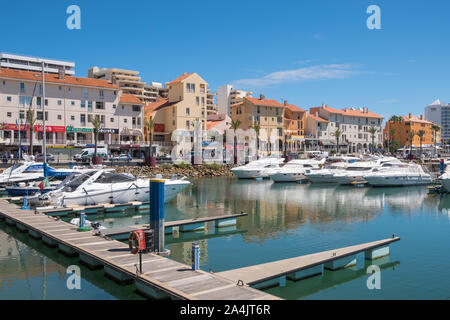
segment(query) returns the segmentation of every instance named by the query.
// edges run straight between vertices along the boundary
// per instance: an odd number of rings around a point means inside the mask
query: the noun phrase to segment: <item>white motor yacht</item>
[[[238,178],[241,179],[264,178],[268,178],[271,173],[277,172],[280,168],[280,164],[282,164],[284,160],[283,158],[265,158],[257,160],[251,162],[246,165],[237,167],[231,169],[232,173]]]
[[[60,207],[65,207],[94,205],[102,203],[108,203],[121,204],[135,201],[144,202],[149,201],[150,195],[150,179],[136,179],[132,175],[120,173],[116,173],[109,170],[99,169],[76,176],[58,189],[41,196],[40,199],[48,204]],[[165,179],[164,190],[165,202],[172,200],[178,193],[191,184],[188,180],[174,178],[170,179]]]
[[[370,161],[361,161],[347,166],[343,171],[335,173],[333,177],[339,185],[350,185],[356,182],[366,182],[365,176],[372,172],[376,171],[380,168],[386,163],[402,163],[397,158],[391,157],[383,157],[379,158],[374,158]]]
[[[369,174],[365,176],[365,180],[372,186],[406,186],[423,185],[427,185],[431,183],[431,176],[423,171],[422,167],[419,165],[411,163],[384,163],[380,168]]]
[[[305,172],[305,176],[310,182],[315,183],[336,183],[336,180],[334,179],[334,175],[346,169],[349,164],[353,164],[361,160],[360,158],[352,157],[333,157],[328,159],[333,161],[333,162],[321,169],[316,170],[312,170],[309,172]]]
[[[269,178],[275,182],[294,182],[306,179],[305,173],[310,172],[312,170],[319,169],[321,165],[325,163],[325,159],[320,160],[320,161],[312,159],[300,159],[296,160],[293,160],[289,162],[284,166],[279,169],[278,172],[275,172],[269,175]]]

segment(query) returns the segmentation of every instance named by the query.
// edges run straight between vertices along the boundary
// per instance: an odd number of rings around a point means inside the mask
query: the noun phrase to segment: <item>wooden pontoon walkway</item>
[[[201,271],[193,271],[189,266],[155,254],[144,254],[142,259],[143,267],[142,275],[137,272],[138,256],[130,253],[127,245],[118,241],[94,235],[92,232],[82,233],[76,231],[77,227],[64,222],[30,210],[22,210],[16,205],[12,204],[5,200],[0,200],[0,218],[6,218],[7,223],[16,225],[19,230],[29,233],[31,237],[40,238],[48,245],[58,247],[60,251],[70,255],[79,256],[82,261],[93,267],[97,265],[104,268],[105,274],[120,282],[135,282],[137,290],[150,297],[157,298],[187,299],[192,300],[206,300],[210,299],[219,300],[261,300],[278,298],[247,286],[239,286],[237,282],[224,278],[217,274]]]
[[[247,213],[238,213],[240,214],[228,215],[214,216],[201,218],[180,220],[174,221],[165,221],[164,225],[166,229],[183,226],[200,224],[215,221],[234,219],[241,217],[247,216]],[[146,230],[150,228],[149,224],[145,224],[143,225],[139,225],[122,227],[110,228],[101,231],[102,235],[110,237],[126,234],[138,230]]]
[[[353,256],[362,252],[386,246],[401,239],[398,237],[394,237],[388,239],[361,244],[323,252],[277,261],[241,268],[218,273],[218,275],[236,282],[241,281],[250,286],[269,281],[273,279],[291,275],[292,274],[304,270],[313,268],[329,262],[338,260],[346,257]]]

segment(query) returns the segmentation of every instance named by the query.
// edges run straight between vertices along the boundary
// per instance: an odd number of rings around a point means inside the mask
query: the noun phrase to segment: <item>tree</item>
[[[391,142],[390,144],[391,148],[390,152],[393,153],[395,148],[394,147],[394,138],[396,130],[395,128],[390,128],[389,131],[389,139]]]
[[[436,150],[437,138],[436,140],[437,132],[439,132],[441,129],[441,127],[437,125],[433,124],[432,127],[433,132],[434,136],[434,154],[438,153],[437,152]]]
[[[145,123],[145,127],[149,136],[150,140],[149,153],[150,157],[153,157],[153,147],[152,149],[154,136],[153,133],[154,133],[155,121],[152,116],[149,116],[146,121]]]
[[[335,136],[336,140],[337,150],[337,154],[339,154],[339,144],[340,136],[342,135],[342,131],[338,129],[336,129],[334,133],[331,133]]]
[[[94,154],[94,158],[95,160],[93,162],[95,165],[97,161],[97,150],[98,138],[99,130],[102,124],[101,120],[99,115],[95,115],[95,116],[92,120],[91,118],[91,122],[94,128],[94,141],[95,145]]]
[[[418,138],[419,136],[420,142],[420,155],[422,158],[422,148],[423,138],[425,134],[425,131],[423,130],[419,130],[417,134]]]
[[[255,131],[256,132],[257,144],[257,151],[256,149],[257,155],[257,159],[259,159],[259,136],[261,127],[260,126],[258,123],[255,123],[252,127]]]
[[[404,120],[402,116],[397,116],[395,115],[391,117],[389,121],[389,131],[390,135],[389,137],[391,141],[391,146],[392,152],[391,150],[392,154],[396,148],[394,148],[394,136],[396,131],[395,127],[393,128],[392,129],[390,125],[392,122],[395,126],[395,124],[403,122]]]
[[[231,125],[231,126],[234,131],[234,163],[236,166],[237,162],[237,141],[236,132],[239,127],[240,127],[241,123],[241,121],[239,120],[232,120]]]
[[[372,152],[373,153],[375,142],[374,143],[375,139],[375,136],[378,131],[379,130],[375,127],[371,126],[368,131],[371,134],[372,142],[371,148]]]
[[[27,112],[26,117],[26,119],[29,125],[30,141],[30,146],[29,155],[33,155],[33,136],[34,126],[37,119],[36,119],[34,110],[29,109]]]
[[[412,154],[413,140],[416,134],[415,133],[412,129],[408,134],[408,137],[410,141],[410,157]]]

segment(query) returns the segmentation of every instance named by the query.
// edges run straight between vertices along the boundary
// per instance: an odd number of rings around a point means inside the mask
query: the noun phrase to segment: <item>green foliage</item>
[[[158,166],[162,169],[171,169],[173,166],[170,164],[162,164]]]
[[[211,163],[206,165],[207,167],[208,168],[212,170],[218,170],[222,167],[219,164],[215,163]]]
[[[177,168],[183,169],[187,169],[191,167],[191,164],[189,163],[183,162],[181,162],[173,165]]]

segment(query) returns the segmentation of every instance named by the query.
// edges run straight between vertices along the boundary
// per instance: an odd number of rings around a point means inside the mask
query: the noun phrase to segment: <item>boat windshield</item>
[[[93,172],[89,172],[73,176],[70,176],[66,179],[69,179],[66,184],[63,191],[66,192],[70,192],[75,190],[83,183],[88,179],[93,176],[96,171],[91,171]]]
[[[345,170],[350,171],[367,171],[373,168],[369,167],[349,167]]]
[[[15,164],[4,171],[3,171],[2,175],[9,175],[15,170],[23,165],[24,164],[16,163]]]
[[[110,172],[105,172],[94,182],[96,183],[107,184],[114,183],[127,182],[131,182],[135,181],[135,178],[125,174],[114,173]]]

